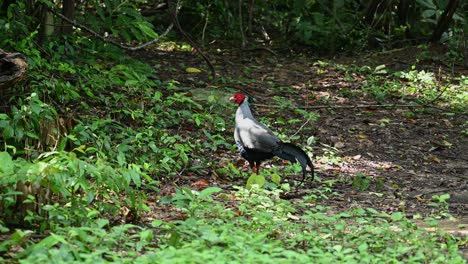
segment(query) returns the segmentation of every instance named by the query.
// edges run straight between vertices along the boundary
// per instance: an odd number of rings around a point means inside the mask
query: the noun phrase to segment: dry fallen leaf
[[[368,137],[367,135],[363,134],[359,134],[359,138],[364,139]]]
[[[186,72],[189,73],[201,73],[201,70],[198,69],[193,67],[188,67],[187,69],[186,67]]]
[[[432,155],[426,158],[427,163],[428,162],[439,163],[441,162],[440,158],[439,158],[436,156]]]
[[[345,147],[345,144],[343,142],[339,141],[335,143],[334,146],[335,148],[340,149]]]
[[[191,187],[203,188],[207,188],[205,187],[209,186],[209,182],[206,180],[199,180],[191,184]]]

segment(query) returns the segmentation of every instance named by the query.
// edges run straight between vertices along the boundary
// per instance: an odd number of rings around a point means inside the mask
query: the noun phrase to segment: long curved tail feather
[[[302,149],[295,145],[291,143],[283,143],[282,149],[276,153],[274,154],[277,156],[282,159],[291,161],[293,163],[299,162],[302,168],[303,176],[302,181],[301,179],[301,184],[303,183],[306,177],[307,167],[308,166],[310,167],[312,178],[311,180],[315,179],[314,178],[314,168],[311,160],[307,154]]]

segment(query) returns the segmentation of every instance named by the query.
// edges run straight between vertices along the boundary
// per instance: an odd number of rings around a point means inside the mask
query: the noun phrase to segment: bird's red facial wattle
[[[243,94],[238,93],[238,94],[233,95],[229,100],[234,101],[238,104],[240,105],[244,100],[247,97]]]

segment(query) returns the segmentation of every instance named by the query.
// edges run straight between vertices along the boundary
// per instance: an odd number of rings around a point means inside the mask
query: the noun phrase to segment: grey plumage
[[[301,183],[303,182],[306,176],[307,166],[310,168],[312,177],[313,180],[314,172],[313,165],[307,154],[300,148],[291,143],[284,143],[266,126],[255,119],[252,114],[247,100],[243,94],[236,94],[230,99],[235,101],[240,105],[236,111],[234,137],[238,148],[241,154],[249,163],[249,164],[252,169],[256,168],[258,173],[259,167],[261,162],[276,156],[282,159],[291,161],[292,163],[299,162],[302,168],[303,176]]]

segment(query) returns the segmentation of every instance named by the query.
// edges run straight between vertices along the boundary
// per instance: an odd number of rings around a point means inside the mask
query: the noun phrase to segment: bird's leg
[[[251,169],[251,173],[254,174],[255,174],[255,162],[249,162],[249,165]]]
[[[253,162],[252,164],[251,162],[251,166],[252,174],[256,174],[259,175],[260,165],[261,164],[257,162]]]
[[[256,174],[255,168],[257,167],[253,166],[251,168],[252,174]]]

